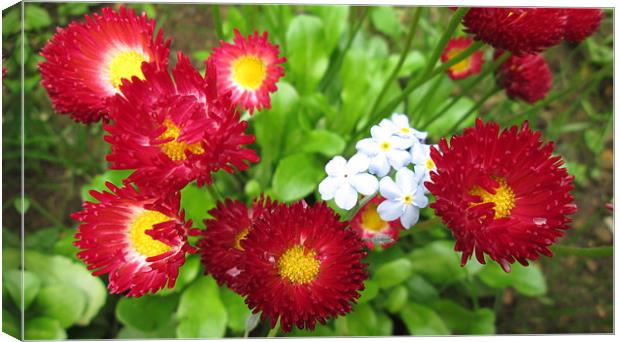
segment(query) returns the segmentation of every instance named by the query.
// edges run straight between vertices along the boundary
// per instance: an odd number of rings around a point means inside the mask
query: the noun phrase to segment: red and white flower
[[[375,249],[375,244],[379,244],[383,249],[392,246],[399,237],[399,233],[404,229],[398,220],[388,221],[383,220],[377,211],[377,207],[384,200],[378,195],[360,209],[351,221],[351,226],[353,230],[357,232],[361,239],[365,241],[367,247],[371,250]],[[391,240],[391,242],[381,243],[380,242],[387,239]]]
[[[454,80],[467,78],[468,76],[479,73],[484,62],[483,57],[482,50],[478,50],[463,60],[448,68],[448,74],[450,78]],[[446,63],[456,57],[469,47],[473,42],[473,40],[465,37],[458,38],[451,38],[441,56],[442,63]]]

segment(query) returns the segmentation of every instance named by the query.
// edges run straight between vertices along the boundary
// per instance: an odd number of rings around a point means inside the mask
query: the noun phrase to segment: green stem
[[[422,113],[424,113],[428,104],[434,96],[439,86],[441,85],[443,79],[440,75],[436,80],[427,90],[425,94],[411,111],[406,114],[411,118],[413,123],[413,127],[416,127],[423,115]],[[415,113],[419,113],[418,115],[413,114]]]
[[[364,8],[361,16],[358,22],[351,32],[348,40],[343,50],[339,52],[337,49],[334,53],[335,53],[334,62],[330,64],[326,73],[324,77],[321,81],[318,88],[320,92],[324,92],[332,82],[337,70],[339,70],[344,58],[360,28],[361,28],[366,16],[368,12],[367,8]]]
[[[222,23],[220,13],[219,5],[212,5],[211,8],[212,13],[218,39],[224,39],[223,32]]]
[[[366,196],[360,201],[357,203],[355,207],[348,212],[346,216],[342,217],[346,220],[344,221],[349,221],[356,215],[358,211],[362,208],[375,197],[375,194],[371,194],[373,195]]]
[[[576,247],[570,246],[556,245],[551,248],[555,255],[560,256],[576,256],[592,258],[609,257],[613,257],[613,246],[586,247]]]
[[[423,124],[419,129],[424,130],[444,114],[464,96],[468,94],[473,89],[475,85],[479,84],[486,76],[493,72],[506,60],[510,57],[511,53],[506,51],[504,53],[478,75],[474,78],[470,78],[462,84],[462,91],[456,96],[452,98],[451,102],[445,106],[436,114],[429,120]]]
[[[478,295],[477,290],[477,284],[475,283],[475,279],[471,276],[468,277],[468,278],[470,294],[473,305],[474,310],[478,310],[480,306],[479,305]]]
[[[370,113],[374,113],[375,110],[377,110],[389,88],[392,83],[395,80],[407,57],[414,37],[416,32],[420,17],[422,9],[421,7],[417,7],[415,10],[406,41],[405,46],[401,54],[397,64],[392,72],[384,84],[381,91],[377,97],[371,109]]]
[[[503,297],[504,289],[502,288],[496,290],[495,297],[494,306],[494,310],[497,316],[501,310],[503,302]]]
[[[28,198],[31,207],[36,210],[43,216],[51,222],[57,227],[65,227],[65,225],[61,221],[48,211],[44,208],[36,201],[32,198]]]
[[[278,321],[274,327],[275,328],[270,329],[269,334],[268,332],[267,338],[271,338],[276,337],[277,334],[279,329],[280,329],[280,324],[279,319]]]
[[[464,122],[466,121],[469,116],[477,110],[493,95],[500,90],[498,87],[494,87],[477,101],[456,123],[452,126],[448,132],[450,134],[454,133],[455,130]]]

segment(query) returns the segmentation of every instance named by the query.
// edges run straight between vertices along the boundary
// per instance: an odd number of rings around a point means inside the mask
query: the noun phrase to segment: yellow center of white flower
[[[408,127],[402,127],[400,130],[402,133],[407,134],[410,132],[410,128]]]
[[[171,220],[171,218],[157,211],[145,210],[135,218],[131,224],[129,231],[130,239],[133,247],[137,252],[146,257],[156,256],[169,251],[171,247],[162,242],[154,239],[145,233],[146,230],[152,229],[154,225]]]
[[[248,235],[249,231],[250,230],[246,228],[238,234],[236,235],[235,240],[235,245],[234,247],[239,250],[243,251],[244,249],[240,244],[243,239]]]
[[[403,202],[408,205],[412,204],[413,197],[410,195],[408,194],[403,197]]]
[[[256,56],[250,55],[246,55],[236,59],[232,63],[232,76],[234,80],[239,86],[252,91],[257,90],[262,84],[266,76],[266,65],[261,59]]]
[[[194,154],[199,154],[204,153],[204,150],[199,142],[191,144],[188,144],[183,141],[177,141],[180,134],[180,129],[170,119],[166,118],[163,123],[167,127],[166,131],[157,139],[163,140],[164,139],[173,138],[173,140],[160,145],[160,149],[173,161],[186,160],[185,150],[188,150]]]
[[[389,224],[385,221],[381,219],[377,211],[377,205],[371,202],[366,208],[366,210],[362,213],[361,220],[361,224],[364,229],[369,231],[376,232],[380,232],[384,230],[389,227]]]
[[[471,66],[471,56],[470,56],[450,67],[450,71],[451,70],[456,73],[462,73],[468,70]],[[458,48],[454,48],[448,52],[448,60],[450,60],[461,54],[464,50],[465,49]]]
[[[113,57],[109,67],[109,75],[110,81],[114,87],[118,89],[122,83],[121,80],[124,78],[130,80],[134,75],[143,81],[144,77],[141,67],[142,62],[147,61],[149,59],[137,51],[125,51],[117,54]]]
[[[434,162],[431,158],[428,158],[426,162],[426,168],[429,170],[433,170],[435,167],[436,166]]]
[[[317,276],[319,272],[320,261],[316,257],[316,252],[312,250],[307,251],[300,245],[295,245],[284,252],[277,262],[278,264],[279,275],[283,278],[288,279],[292,284],[302,285],[313,281]]]
[[[391,146],[390,142],[386,141],[383,141],[379,146],[381,150],[385,151],[389,151],[391,148]]]
[[[470,190],[470,194],[481,197],[483,202],[476,202],[471,204],[472,206],[487,203],[494,203],[495,214],[494,218],[497,219],[509,216],[515,205],[515,194],[511,187],[509,186],[504,178],[496,178],[496,181],[501,185],[495,190],[495,194],[491,194],[479,186],[475,186]]]

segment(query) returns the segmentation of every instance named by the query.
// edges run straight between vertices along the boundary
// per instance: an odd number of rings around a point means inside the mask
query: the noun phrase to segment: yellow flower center
[[[236,83],[242,87],[252,91],[258,89],[262,84],[266,76],[266,67],[264,62],[256,56],[250,55],[246,55],[237,59],[232,62],[232,76]]]
[[[411,195],[407,194],[408,195],[405,195],[403,199],[404,203],[408,205],[412,203],[413,197]]]
[[[470,68],[471,64],[471,56],[470,56],[457,63],[450,67],[450,71],[451,70],[455,73],[462,73],[466,71]],[[465,49],[458,48],[454,48],[448,52],[448,60],[450,60],[461,54],[464,50]]]
[[[385,141],[380,144],[380,149],[384,151],[386,151],[390,150],[391,146],[391,144],[387,141]]]
[[[111,61],[109,69],[109,75],[110,81],[114,87],[118,89],[122,83],[121,81],[123,78],[131,80],[132,76],[136,76],[143,81],[144,77],[141,68],[141,62],[148,61],[147,57],[135,51],[128,51],[116,54]]]
[[[165,119],[164,124],[167,128],[165,132],[157,138],[161,140],[170,138],[174,139],[159,146],[160,148],[172,161],[186,160],[185,150],[189,150],[192,154],[199,154],[204,153],[204,150],[199,142],[191,144],[188,144],[183,141],[177,141],[180,134],[180,129],[169,119]]]
[[[369,231],[376,232],[380,232],[384,230],[389,227],[389,224],[381,219],[377,211],[377,205],[371,202],[366,208],[366,210],[362,213],[361,220],[361,224],[364,229]]]
[[[402,127],[400,131],[405,134],[408,134],[410,132],[410,128],[408,127]]]
[[[135,218],[132,223],[129,230],[130,239],[133,247],[137,252],[147,257],[156,256],[169,251],[171,247],[160,241],[154,239],[145,233],[146,230],[152,229],[154,225],[171,220],[171,218],[157,211],[145,210]]]
[[[472,206],[487,203],[494,203],[495,216],[493,217],[496,219],[502,218],[510,215],[511,211],[515,205],[515,196],[514,192],[507,183],[504,178],[496,178],[496,181],[501,185],[495,190],[495,194],[491,194],[479,186],[475,186],[470,190],[470,194],[481,197],[483,202],[478,202],[472,203]]]
[[[278,263],[279,275],[283,278],[288,279],[292,284],[302,285],[313,281],[317,276],[319,272],[320,261],[316,257],[316,252],[312,250],[307,251],[300,245],[296,245],[290,248],[279,258]]]
[[[426,168],[429,170],[433,170],[436,166],[434,162],[431,158],[428,158],[426,162]]]
[[[237,235],[235,238],[235,248],[239,250],[243,251],[244,249],[240,244],[243,239],[248,235],[249,231],[250,230],[246,228],[238,234]]]

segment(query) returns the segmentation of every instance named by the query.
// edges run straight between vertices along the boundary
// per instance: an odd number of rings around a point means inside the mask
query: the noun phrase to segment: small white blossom
[[[412,163],[416,166],[421,166],[420,170],[424,173],[423,177],[422,182],[430,181],[430,171],[436,171],[436,166],[430,155],[430,150],[431,146],[438,149],[438,145],[414,144],[411,149],[411,159]]]
[[[357,150],[361,153],[367,155],[370,159],[369,167],[368,171],[373,174],[382,177],[388,174],[390,170],[390,166],[396,170],[400,169],[410,163],[411,156],[406,150],[412,145],[412,141],[392,134],[391,130],[378,126],[371,127],[371,138],[362,139],[356,145]]]
[[[409,120],[407,116],[402,114],[393,113],[390,119],[383,119],[378,125],[389,130],[394,134],[401,137],[411,140],[415,142],[424,142],[426,138],[428,133],[416,130],[409,125]]]
[[[379,183],[380,194],[386,199],[379,205],[377,210],[381,218],[386,221],[391,221],[400,218],[401,225],[408,229],[418,221],[419,217],[419,209],[428,206],[428,199],[425,195],[423,186],[421,182],[423,172],[420,167],[416,167],[416,174],[408,168],[402,168],[397,171],[396,176],[396,183],[389,177],[383,177]]]
[[[323,200],[329,200],[335,197],[335,202],[337,206],[343,209],[348,210],[354,207],[358,199],[358,193],[368,196],[373,194],[377,191],[378,185],[378,179],[366,172],[369,166],[369,158],[365,155],[359,153],[350,158],[348,162],[342,156],[336,156],[326,164],[325,169],[328,176],[320,183],[318,188]]]

